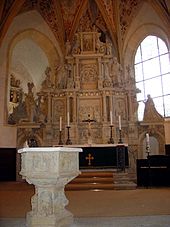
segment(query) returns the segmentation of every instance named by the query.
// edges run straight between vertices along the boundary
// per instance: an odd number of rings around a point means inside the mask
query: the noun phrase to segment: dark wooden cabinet
[[[0,148],[0,181],[15,181],[16,179],[16,148]]]
[[[170,156],[168,155],[154,155],[150,156],[146,159],[138,159],[137,162],[137,185],[140,186],[148,187],[157,186],[170,186]]]

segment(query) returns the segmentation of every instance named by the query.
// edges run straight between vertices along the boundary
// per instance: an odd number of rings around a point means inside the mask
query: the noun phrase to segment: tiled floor
[[[96,192],[92,191],[71,191],[65,192],[69,201],[67,208],[74,216],[74,223],[69,227],[170,227],[170,188],[164,188],[156,189],[151,189],[121,190],[116,190],[100,191]],[[30,199],[34,192],[33,187],[27,184],[15,183],[0,183],[0,227],[26,227],[25,217],[27,212],[31,210]]]
[[[98,217],[94,218],[75,218],[73,224],[69,227],[170,227],[170,215],[163,215],[159,216],[144,216],[124,217],[120,217],[100,218]],[[0,219],[0,226],[3,227],[26,227],[26,224],[25,219]]]

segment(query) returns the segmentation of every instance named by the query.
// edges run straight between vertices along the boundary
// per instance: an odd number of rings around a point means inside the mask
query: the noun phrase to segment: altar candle
[[[60,131],[62,131],[62,117],[60,115]]]
[[[121,118],[120,114],[118,118],[119,124],[119,130],[121,130]]]
[[[69,128],[70,124],[70,116],[68,111],[67,113],[67,125]]]
[[[146,141],[148,145],[149,143],[149,133],[146,133]]]
[[[113,125],[112,112],[111,110],[110,112],[110,125],[112,126]]]

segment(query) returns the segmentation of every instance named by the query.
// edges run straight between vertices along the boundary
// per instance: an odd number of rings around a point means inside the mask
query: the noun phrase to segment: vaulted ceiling
[[[108,34],[113,43],[116,47],[118,40],[123,40],[126,34],[126,32],[132,21],[135,16],[143,3],[148,2],[159,13],[160,17],[164,17],[164,21],[168,24],[170,20],[170,0],[0,0],[0,43],[1,43],[12,21],[17,14],[23,13],[30,10],[36,10],[40,13],[51,29],[55,36],[57,40],[60,44],[62,49],[64,50],[64,45],[67,40],[72,41],[75,33],[82,20],[86,21],[86,14],[90,17],[92,23],[96,25],[100,30]]]

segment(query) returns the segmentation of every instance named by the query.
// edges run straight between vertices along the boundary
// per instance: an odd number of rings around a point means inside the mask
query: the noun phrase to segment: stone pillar
[[[48,123],[51,123],[51,96],[48,92],[48,116],[47,117]]]
[[[103,122],[106,122],[107,120],[106,107],[106,96],[104,93],[102,98],[103,100]]]
[[[30,184],[35,184],[35,193],[31,200],[32,210],[27,213],[27,227],[60,227],[69,226],[73,221],[73,215],[64,208],[69,203],[65,196],[64,189],[65,185],[79,174],[79,159],[78,153],[83,150],[80,148],[56,147],[36,147],[32,148],[24,148],[19,150],[18,153],[21,153],[21,171],[20,173],[25,180]]]
[[[98,69],[99,67],[98,76],[98,89],[102,89],[103,87],[103,81],[102,68],[102,63],[101,58],[98,58]]]
[[[76,59],[76,69],[75,76],[76,74],[75,79],[75,87],[76,89],[80,89],[80,81],[79,68],[79,59]]]

